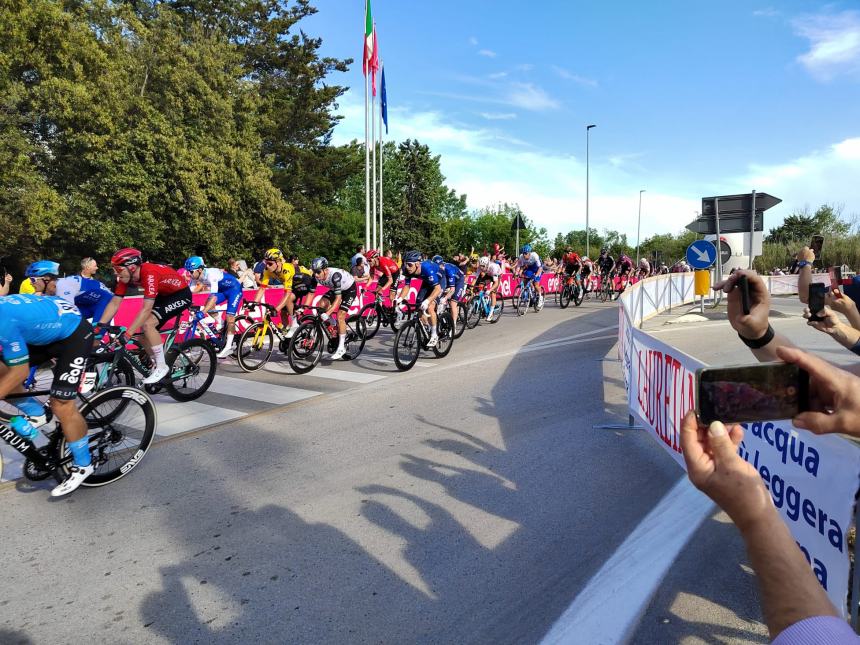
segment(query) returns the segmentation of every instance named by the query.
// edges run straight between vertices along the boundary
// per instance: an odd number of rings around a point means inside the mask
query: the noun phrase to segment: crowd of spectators
[[[774,643],[782,645],[805,643],[860,643],[860,639],[842,618],[819,583],[801,550],[778,514],[769,492],[755,468],[737,454],[743,436],[743,427],[715,421],[705,428],[692,410],[683,421],[682,446],[690,480],[730,516],[744,539],[751,565],[757,575],[764,617]],[[729,323],[758,361],[780,361],[795,364],[808,373],[810,381],[810,408],[792,419],[794,426],[819,434],[838,433],[860,439],[860,376],[860,363],[848,370],[839,368],[797,347],[784,335],[774,330],[770,318],[770,295],[764,281],[754,271],[738,270],[713,287],[726,293]],[[825,309],[815,318],[806,307],[803,314],[810,326],[828,335],[845,348],[860,355],[860,314],[855,303],[837,287],[827,293]],[[796,255],[799,296],[806,304],[815,256],[807,246]],[[744,313],[739,285],[742,277],[746,277],[749,285],[749,313]]]

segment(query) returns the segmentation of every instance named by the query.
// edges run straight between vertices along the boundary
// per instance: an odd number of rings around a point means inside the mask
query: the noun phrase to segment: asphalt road
[[[328,376],[286,374],[285,362],[252,376],[222,365],[220,391],[207,394],[190,416],[161,401],[174,426],[130,476],[101,489],[82,489],[65,499],[51,500],[47,485],[19,481],[1,486],[4,595],[0,603],[0,643],[236,643],[538,643],[599,568],[683,474],[645,432],[593,430],[593,424],[626,419],[626,407],[615,347],[617,307],[588,301],[579,309],[558,310],[553,304],[520,320],[507,313],[498,324],[466,332],[443,361],[422,357],[421,366],[401,375],[390,362],[391,334],[383,329],[359,362],[327,366]],[[764,642],[764,630],[742,545],[728,520],[716,514],[700,528],[658,590],[642,619],[634,642]],[[695,331],[658,328],[661,339],[695,354]],[[706,323],[709,334],[733,343],[724,325]]]

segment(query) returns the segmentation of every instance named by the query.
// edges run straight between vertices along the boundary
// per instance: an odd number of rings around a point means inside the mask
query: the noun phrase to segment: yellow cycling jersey
[[[285,290],[292,290],[293,281],[296,274],[296,267],[291,263],[284,263],[280,271],[271,271],[267,269],[264,270],[261,281],[261,286],[267,286],[272,279],[280,281],[283,285]],[[299,274],[312,275],[312,272],[303,266],[298,266]]]

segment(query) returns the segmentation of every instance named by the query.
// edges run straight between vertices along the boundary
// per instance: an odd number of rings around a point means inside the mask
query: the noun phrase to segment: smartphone
[[[824,241],[824,237],[820,235],[816,235],[811,238],[810,248],[814,251],[815,259],[819,259],[820,257]]]
[[[741,292],[742,306],[743,315],[750,315],[751,307],[748,279],[746,275],[741,275],[737,281],[737,285]]]
[[[808,305],[811,315],[810,320],[819,321],[824,319],[818,315],[823,309],[825,305],[825,295],[827,290],[827,286],[825,283],[818,282],[809,284]]]
[[[833,266],[828,269],[830,280],[831,286],[831,290],[841,289],[842,273],[841,266]]]
[[[701,422],[706,425],[716,420],[728,423],[789,419],[809,409],[809,377],[807,372],[792,364],[776,362],[737,366],[700,368],[696,373],[697,391],[696,412]]]

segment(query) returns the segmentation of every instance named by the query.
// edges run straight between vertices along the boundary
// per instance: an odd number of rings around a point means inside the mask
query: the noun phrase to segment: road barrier
[[[841,614],[846,617],[849,576],[848,532],[852,522],[855,495],[860,479],[860,448],[838,435],[819,436],[793,426],[788,419],[742,424],[746,434],[737,452],[760,473],[777,508],[818,579]],[[643,321],[671,307],[694,302],[694,280],[692,272],[651,277],[628,288],[620,298],[618,350],[627,391],[629,413],[669,454],[680,467],[686,468],[679,442],[682,418],[695,406],[695,373],[704,363],[657,339],[640,328]],[[772,293],[789,293],[797,290],[797,276],[764,276]],[[851,617],[856,629],[860,576],[855,575]],[[827,281],[819,275],[816,280]]]

